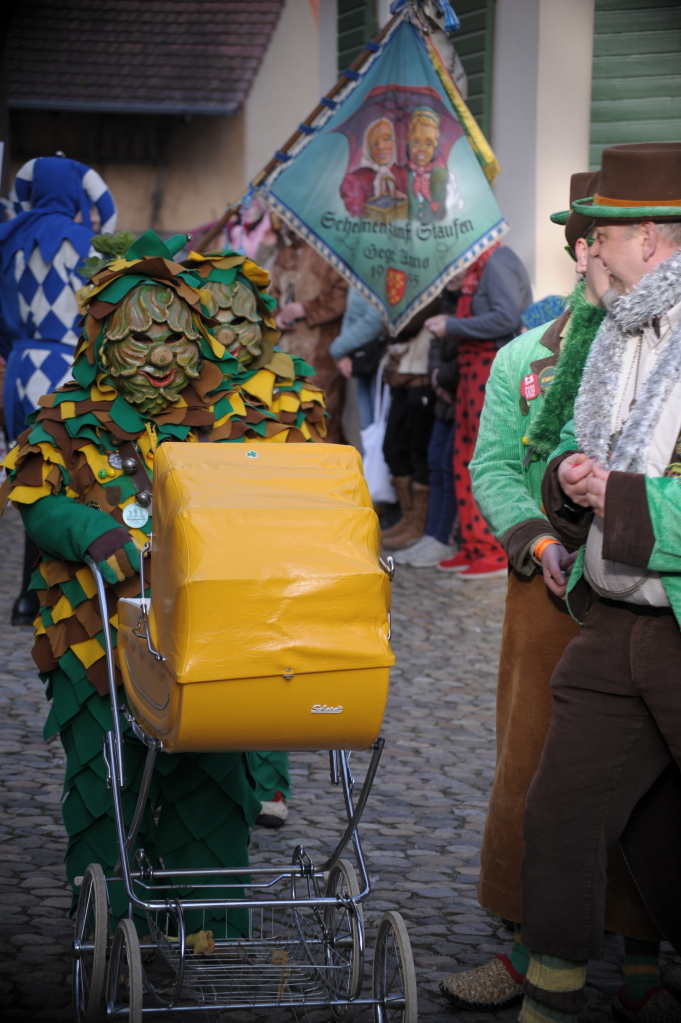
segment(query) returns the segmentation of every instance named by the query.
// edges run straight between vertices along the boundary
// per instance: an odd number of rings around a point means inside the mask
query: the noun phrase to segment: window
[[[373,37],[378,31],[378,25],[376,17],[375,0],[338,0],[338,69],[340,73],[352,63],[363,49],[365,43]]]
[[[467,104],[486,138],[490,136],[491,110],[491,91],[494,15],[494,0],[454,0],[453,7],[461,23],[459,31],[452,37],[452,41],[466,72],[468,83],[468,93]]]
[[[599,168],[602,148],[609,145],[640,142],[678,141],[681,136],[681,5],[678,0],[596,0],[592,83],[590,168]]]
[[[87,164],[129,163],[157,165],[163,163],[170,151],[174,127],[182,118],[176,115],[94,113],[85,112],[12,109],[10,113],[10,134],[13,159],[23,162],[38,156],[50,155],[60,149],[68,157]]]

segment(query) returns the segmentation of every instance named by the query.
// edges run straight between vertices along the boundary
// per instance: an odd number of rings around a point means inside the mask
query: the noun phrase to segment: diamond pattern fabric
[[[78,325],[80,318],[75,292],[86,283],[75,270],[82,259],[69,240],[65,239],[51,264],[46,264],[37,244],[28,261],[21,250],[16,253],[14,274],[18,289],[20,314],[27,335],[40,339],[60,341],[74,347],[78,339]]]

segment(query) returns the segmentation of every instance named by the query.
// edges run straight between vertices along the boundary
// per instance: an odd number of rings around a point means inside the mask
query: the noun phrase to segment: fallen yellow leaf
[[[186,943],[187,947],[192,948],[195,955],[202,953],[205,955],[209,955],[215,951],[215,943],[212,931],[200,930],[186,937]]]

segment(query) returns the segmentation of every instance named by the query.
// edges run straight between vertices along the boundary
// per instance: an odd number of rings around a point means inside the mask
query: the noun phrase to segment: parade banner
[[[257,188],[266,202],[383,313],[393,335],[438,294],[449,279],[480,256],[508,230],[487,179],[498,169],[492,154],[426,34],[408,20],[400,20],[388,33],[360,72],[345,72],[351,79],[336,100],[323,100],[323,113],[311,124],[301,125],[301,139],[285,153],[278,153],[279,164]]]

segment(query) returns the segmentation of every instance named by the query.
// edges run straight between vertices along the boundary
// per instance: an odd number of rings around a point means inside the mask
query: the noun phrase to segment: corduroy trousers
[[[540,572],[528,578],[513,571],[509,575],[500,654],[496,714],[497,763],[481,850],[481,868],[478,898],[483,908],[505,919],[520,921],[522,917],[521,866],[524,851],[523,822],[527,793],[540,761],[553,713],[553,700],[550,688],[551,677],[569,643],[579,635],[580,627],[570,615],[564,601],[549,592]],[[604,926],[609,930],[643,940],[656,940],[659,936],[618,847],[616,844],[609,852]]]
[[[522,940],[535,952],[576,960],[602,958],[607,854],[615,846],[639,802],[673,761],[681,767],[681,632],[674,616],[645,616],[596,601],[579,636],[570,643],[553,676],[551,686],[554,703],[553,715],[538,769],[528,793],[524,824],[525,853],[522,864]],[[647,872],[658,880],[663,872],[664,911],[672,923],[681,916],[681,847],[665,859],[665,833],[648,856]],[[677,828],[678,811],[663,823],[667,830]],[[636,876],[642,891],[648,886]]]

